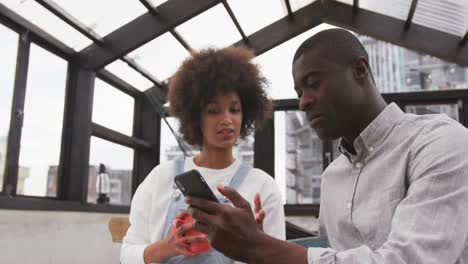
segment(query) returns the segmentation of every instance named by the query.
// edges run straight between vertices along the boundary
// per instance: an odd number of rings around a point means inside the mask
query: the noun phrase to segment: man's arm
[[[190,205],[189,212],[196,220],[195,228],[199,231],[208,234],[211,245],[216,249],[231,258],[242,262],[259,264],[264,263],[290,263],[307,264],[307,250],[303,247],[286,242],[272,237],[259,230],[254,220],[250,204],[243,198],[232,188],[219,186],[218,190],[230,200],[235,207],[233,207],[193,197],[187,197],[186,202]]]

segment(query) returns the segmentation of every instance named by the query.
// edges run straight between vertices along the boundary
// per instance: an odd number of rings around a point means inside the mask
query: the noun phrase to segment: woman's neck
[[[234,162],[234,158],[232,154],[232,149],[225,149],[219,150],[213,149],[203,148],[200,154],[195,157],[194,161],[197,166],[204,167],[212,169],[224,169],[230,165]]]

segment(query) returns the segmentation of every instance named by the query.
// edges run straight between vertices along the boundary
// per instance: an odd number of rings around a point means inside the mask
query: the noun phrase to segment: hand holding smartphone
[[[197,170],[191,170],[178,175],[174,179],[175,183],[184,195],[185,196],[190,196],[207,199],[215,202],[219,202],[215,195],[202,176]]]

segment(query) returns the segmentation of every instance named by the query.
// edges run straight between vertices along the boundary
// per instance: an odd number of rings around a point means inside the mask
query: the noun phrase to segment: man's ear
[[[361,82],[367,80],[367,79],[369,76],[369,64],[366,58],[361,56],[355,60],[353,67],[353,74],[356,81]]]

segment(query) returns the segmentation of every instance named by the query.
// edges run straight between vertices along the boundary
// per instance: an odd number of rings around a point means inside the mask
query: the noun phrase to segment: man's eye
[[[319,87],[320,85],[320,81],[316,80],[318,81],[314,81],[309,84],[308,87],[315,89]]]

